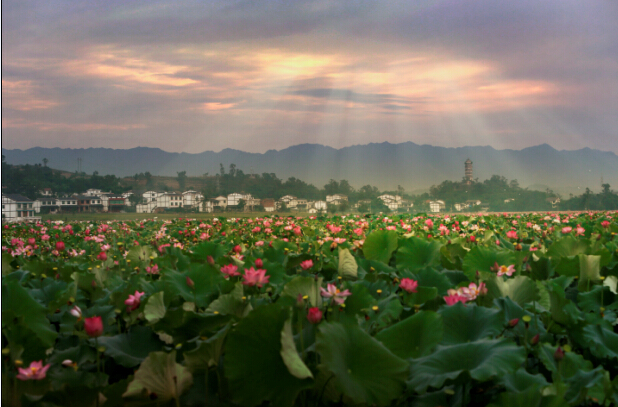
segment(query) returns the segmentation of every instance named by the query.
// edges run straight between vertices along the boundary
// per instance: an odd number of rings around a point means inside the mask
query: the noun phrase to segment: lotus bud
[[[188,276],[186,278],[186,283],[189,288],[194,289],[194,283],[192,279]]]
[[[540,335],[537,333],[531,340],[530,342],[533,346],[537,344],[538,344],[538,343],[540,339]]]
[[[237,253],[241,253],[242,249],[240,245],[236,245],[233,249],[234,252]]]
[[[519,320],[519,318],[513,318],[515,319],[511,319],[508,323],[509,328],[513,328],[518,324]]]
[[[557,361],[561,361],[564,357],[564,352],[561,347],[558,347],[554,354],[554,359]]]
[[[207,258],[207,262],[212,265],[216,264],[215,263],[214,258],[210,255],[208,255]]]
[[[255,265],[256,267],[261,269],[263,267],[263,263],[262,259],[259,259],[259,258],[255,260]]]

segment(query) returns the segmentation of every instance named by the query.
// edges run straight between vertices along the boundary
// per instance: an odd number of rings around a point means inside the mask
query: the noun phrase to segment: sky
[[[258,153],[304,143],[316,143],[339,148],[358,144],[411,142],[449,147],[489,145],[497,149],[518,149],[546,143],[562,151],[590,147],[618,154],[618,0],[540,0],[276,1],[199,1],[165,0],[130,1],[2,0],[2,148],[25,149],[37,146],[72,148],[104,147],[111,148],[155,147],[172,152],[218,151],[229,148]]]

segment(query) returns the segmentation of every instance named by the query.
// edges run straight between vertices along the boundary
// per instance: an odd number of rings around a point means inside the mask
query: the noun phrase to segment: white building
[[[58,213],[59,209],[58,199],[49,197],[44,197],[38,199],[34,201],[33,206],[34,212],[38,214],[42,212],[45,213]]]
[[[33,201],[26,197],[18,194],[2,194],[2,220],[18,220],[32,218],[34,215]]]
[[[156,201],[158,196],[163,194],[155,191],[147,191],[142,194],[145,203],[151,202],[155,202]]]
[[[133,194],[133,192],[126,192],[122,194],[122,196],[124,199],[125,206],[131,206],[131,203],[130,198]]]
[[[340,194],[335,194],[333,195],[327,195],[326,198],[326,202],[332,204],[337,204],[337,205],[348,201],[348,197],[346,195]]]
[[[156,198],[157,208],[178,208],[183,207],[183,196],[178,193],[166,193],[161,194]]]
[[[227,197],[223,196],[219,196],[211,200],[213,204],[213,209],[220,210],[225,210],[227,206]]]
[[[139,213],[153,213],[155,209],[157,206],[157,202],[155,201],[151,201],[149,202],[138,204],[136,206],[136,212]]]
[[[232,193],[227,196],[227,206],[235,206],[239,205],[240,201],[242,200],[246,203],[254,198],[250,195],[252,194],[236,193]]]
[[[285,195],[279,199],[277,207],[280,208],[282,203],[286,204],[285,205],[288,209],[292,209],[297,207],[298,203],[297,197],[290,195]]]
[[[321,201],[316,201],[313,203],[313,207],[318,211],[326,211],[328,206],[327,202],[325,201],[323,201],[319,200]]]
[[[89,189],[82,195],[89,196],[95,196],[99,197],[103,194],[109,194],[112,192],[102,192],[102,190],[98,189]]]
[[[199,192],[193,190],[189,190],[182,193],[183,201],[183,207],[188,208],[194,208],[199,209],[202,205],[203,200],[204,202],[204,196]]]
[[[432,201],[429,203],[430,211],[431,212],[439,212],[445,209],[446,206],[444,201],[440,200],[436,200],[438,201]]]

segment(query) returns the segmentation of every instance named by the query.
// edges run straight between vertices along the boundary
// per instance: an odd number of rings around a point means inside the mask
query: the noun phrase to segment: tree
[[[185,190],[187,176],[186,175],[186,171],[180,171],[182,172],[177,172],[177,178],[180,190],[183,191]]]

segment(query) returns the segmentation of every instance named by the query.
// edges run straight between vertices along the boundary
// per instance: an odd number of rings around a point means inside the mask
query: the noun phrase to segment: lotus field
[[[2,403],[11,406],[211,406],[355,406],[543,406],[618,405],[618,213],[585,213],[569,214],[429,215],[253,218],[127,222],[53,222],[2,225]]]

